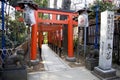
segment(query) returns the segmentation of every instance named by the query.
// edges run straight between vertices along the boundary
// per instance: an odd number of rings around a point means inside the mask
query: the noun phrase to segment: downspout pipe
[[[2,2],[1,7],[2,19],[2,50],[3,48],[2,57],[3,61],[5,57],[5,53],[7,52],[4,51],[5,47],[5,27],[4,29],[5,23],[3,22],[5,22],[4,9],[5,0],[1,0],[1,4]]]

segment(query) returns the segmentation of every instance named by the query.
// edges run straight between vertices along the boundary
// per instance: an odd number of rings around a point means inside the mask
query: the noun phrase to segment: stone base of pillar
[[[38,59],[34,60],[32,60],[30,61],[31,65],[35,65],[39,64],[40,60]]]
[[[97,67],[95,67],[93,72],[92,73],[102,80],[112,80],[116,78],[117,77],[116,74],[116,70],[112,68],[113,69],[107,70],[102,70],[101,68]]]
[[[74,57],[68,57],[67,55],[66,59],[67,61],[74,62],[76,61],[76,58]]]

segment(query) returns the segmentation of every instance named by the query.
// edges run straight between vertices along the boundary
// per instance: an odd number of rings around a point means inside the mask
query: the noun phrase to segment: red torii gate
[[[37,23],[44,23],[49,24],[49,26],[52,24],[62,25],[63,24],[67,24],[68,26],[68,55],[67,59],[69,60],[73,60],[74,59],[73,46],[73,25],[77,25],[77,22],[73,20],[73,17],[78,15],[77,14],[73,12],[67,11],[58,10],[52,9],[46,9],[40,8],[36,11],[34,12],[36,13],[35,16],[37,16],[36,19]],[[32,27],[32,31],[35,32],[31,34],[33,34],[32,38],[32,42],[31,49],[32,49],[31,52],[31,59],[34,59],[32,60],[36,59],[36,53],[37,53],[34,46],[37,46],[38,45],[34,43],[37,43],[37,35],[38,27]],[[38,16],[39,13],[48,14],[52,15],[52,19],[42,19],[39,17]],[[63,15],[67,16],[67,19],[65,20],[57,20],[57,15]],[[39,25],[37,24],[36,24],[37,26]],[[34,47],[34,50],[33,48]]]
[[[42,35],[38,34],[40,35],[37,35],[38,31],[39,31],[38,28],[38,23],[42,23],[41,27],[42,26],[46,26],[44,25],[42,24],[49,24],[49,26],[52,24],[60,25],[67,24],[68,26],[68,55],[67,60],[71,60],[69,61],[75,60],[73,50],[73,25],[77,25],[77,22],[73,20],[73,17],[78,15],[77,14],[77,13],[72,12],[74,11],[68,11],[56,9],[52,9],[46,8],[47,9],[43,8],[40,8],[36,11],[35,12],[36,24],[32,26],[32,31],[31,38],[32,36],[31,43],[31,60],[36,60],[37,48],[37,42],[38,36],[40,37],[42,37]],[[40,13],[53,15],[52,16],[52,19],[44,19],[40,18],[38,14]],[[63,15],[67,16],[67,19],[65,20],[57,20],[57,16],[60,15],[64,16]],[[41,44],[41,40],[39,40],[40,42],[40,46]],[[45,31],[45,28],[44,29]]]
[[[43,33],[44,32],[48,32],[48,42],[51,43],[52,43],[52,40],[54,40],[53,41],[57,39],[57,40],[60,39],[59,41],[60,41],[62,37],[61,33],[60,35],[62,29],[62,25],[58,25],[54,24],[55,25],[51,24],[53,25],[47,24],[40,24],[40,26],[38,26],[38,34],[39,32],[38,38],[39,42],[38,40],[39,45],[38,43],[40,50],[42,45],[43,39],[43,35],[42,37]],[[55,39],[51,39],[53,38]],[[60,45],[60,47],[61,47],[61,46]]]

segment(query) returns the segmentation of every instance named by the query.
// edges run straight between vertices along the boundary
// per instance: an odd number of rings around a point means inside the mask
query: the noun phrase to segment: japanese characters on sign
[[[114,26],[114,12],[110,11],[104,11],[106,12],[102,12],[101,15],[101,23],[100,38],[100,52],[99,63],[99,67],[103,69],[110,69],[111,67],[112,58],[113,44],[113,40]]]
[[[113,18],[114,20],[114,15],[110,15],[110,13],[107,18],[107,29],[108,27],[107,32],[107,39],[111,39],[109,40],[113,39],[113,35],[112,37],[113,33],[114,29],[113,31],[114,28],[113,25],[114,27],[114,22]]]

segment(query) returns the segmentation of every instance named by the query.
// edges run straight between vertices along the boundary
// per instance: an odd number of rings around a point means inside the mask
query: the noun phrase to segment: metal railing
[[[0,64],[1,66],[4,62],[4,60],[7,56],[8,57],[14,53],[14,48],[10,48],[12,49],[0,49]]]

